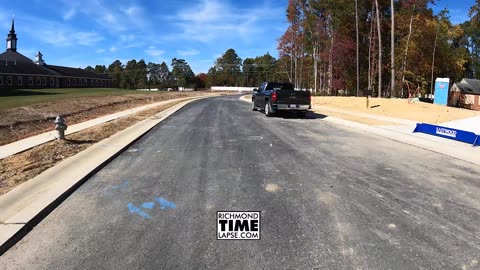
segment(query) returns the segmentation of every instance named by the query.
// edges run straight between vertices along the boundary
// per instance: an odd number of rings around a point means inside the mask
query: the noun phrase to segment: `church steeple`
[[[7,51],[11,51],[16,52],[17,48],[17,39],[14,27],[14,19],[12,19],[12,22],[11,29],[8,35],[7,36]]]

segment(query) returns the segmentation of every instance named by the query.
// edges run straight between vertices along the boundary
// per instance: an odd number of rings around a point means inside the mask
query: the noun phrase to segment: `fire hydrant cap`
[[[58,115],[57,116],[55,120],[55,123],[64,123],[65,121],[63,117],[64,116]]]

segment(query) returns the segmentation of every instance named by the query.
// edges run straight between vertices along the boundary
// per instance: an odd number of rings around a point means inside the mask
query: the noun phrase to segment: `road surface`
[[[296,269],[480,269],[480,170],[470,164],[401,143],[339,127],[323,121],[321,115],[313,115],[308,119],[298,119],[289,115],[271,118],[250,110],[250,105],[233,97],[219,97],[191,103],[152,130],[83,185],[20,241],[0,258],[0,265],[8,269]],[[261,241],[216,240],[216,211],[261,211]]]

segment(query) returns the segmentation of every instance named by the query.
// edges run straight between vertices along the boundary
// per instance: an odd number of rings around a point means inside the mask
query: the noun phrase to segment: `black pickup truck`
[[[252,111],[263,110],[268,118],[276,112],[281,111],[296,111],[299,117],[304,117],[309,109],[311,109],[311,95],[309,91],[295,91],[293,84],[289,83],[265,82],[261,84],[260,88],[254,90],[252,97]]]

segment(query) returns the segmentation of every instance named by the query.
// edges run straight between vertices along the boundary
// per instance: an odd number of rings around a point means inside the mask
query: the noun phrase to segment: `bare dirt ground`
[[[152,103],[171,99],[195,96],[212,94],[212,92],[206,91],[196,92],[166,92],[124,95],[116,96],[86,97],[68,99],[60,102],[55,102],[43,103],[0,111],[0,145],[4,145],[21,139],[40,134],[47,131],[52,130],[54,126],[53,121],[58,113],[66,117],[67,124],[71,125],[113,113]]]
[[[355,97],[312,97],[312,105],[315,111],[319,113],[324,112],[318,106],[323,106],[378,115],[405,119],[413,121],[433,124],[437,124],[471,117],[480,116],[480,111],[476,111],[465,109],[450,107],[420,102],[416,102],[410,105],[405,99],[388,99],[370,98],[369,109],[366,108],[366,97],[359,98]],[[330,112],[325,111],[324,113],[328,115],[335,116]],[[360,121],[362,123],[362,117],[358,117]],[[350,118],[358,118],[349,115]],[[344,118],[340,114],[339,118]]]
[[[81,131],[67,136],[65,141],[53,141],[33,148],[21,153],[0,160],[0,195],[4,194],[20,184],[33,178],[49,168],[54,166],[63,160],[76,154],[84,150],[95,143],[107,138],[122,130],[138,122],[154,115],[161,111],[184,101],[178,101],[167,104],[132,115],[128,117],[122,118]]]

